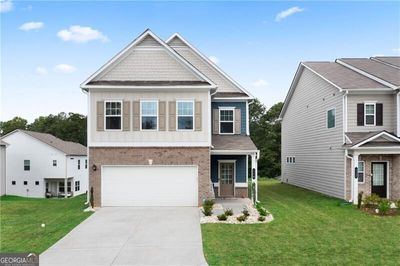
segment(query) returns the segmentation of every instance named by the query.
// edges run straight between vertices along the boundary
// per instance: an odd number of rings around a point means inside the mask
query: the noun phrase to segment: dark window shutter
[[[357,103],[357,126],[364,126],[364,105],[363,103],[359,103],[358,105]]]
[[[376,126],[383,126],[383,104],[381,103],[376,103]]]

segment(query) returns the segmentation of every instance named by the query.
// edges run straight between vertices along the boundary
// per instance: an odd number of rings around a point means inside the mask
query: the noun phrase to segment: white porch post
[[[255,153],[251,155],[251,167],[252,187],[254,183],[254,196],[253,193],[253,189],[251,190],[252,192],[252,200],[254,204],[257,200],[258,202],[258,192],[257,175],[258,175],[257,162],[258,158],[256,153]]]
[[[358,170],[359,155],[358,153],[354,153],[353,155],[353,159],[352,176],[353,191],[352,196],[353,200],[353,204],[358,204],[358,176],[355,175],[356,171],[357,168]]]
[[[67,182],[68,178],[67,176],[64,180],[64,197],[67,198]]]

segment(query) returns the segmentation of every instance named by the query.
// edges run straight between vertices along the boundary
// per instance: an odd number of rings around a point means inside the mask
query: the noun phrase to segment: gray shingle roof
[[[392,84],[400,87],[400,69],[393,67],[387,65],[377,61],[366,58],[343,58],[339,60],[358,69]]]
[[[215,98],[219,97],[222,98],[227,98],[244,97],[249,97],[246,93],[236,92],[218,92],[212,96]]]
[[[345,132],[346,136],[350,139],[352,143],[347,145],[348,146],[353,146],[358,144],[383,132],[385,132],[396,137],[394,133],[388,132],[384,130],[382,131],[360,132]],[[388,145],[395,143],[395,144],[398,143],[394,141],[380,142],[373,142],[375,141],[368,143],[367,142],[368,146],[375,146],[373,147],[380,146],[385,146],[385,144],[389,143]],[[366,144],[362,145],[366,147]]]
[[[351,89],[388,88],[388,87],[365,76],[354,71],[339,64],[335,62],[303,62],[303,64],[319,74],[336,85],[343,89]]]
[[[63,152],[68,155],[79,155],[86,156],[87,154],[87,148],[81,144],[69,141],[65,141],[58,138],[50,134],[24,130],[19,130],[51,146]]]
[[[100,80],[98,81],[92,81],[87,84],[90,85],[101,85],[122,86],[177,86],[202,85],[209,85],[211,84],[205,81],[144,81],[146,80],[140,81],[118,80]]]
[[[253,150],[258,150],[257,148],[249,136],[241,135],[214,135],[213,134],[212,139],[213,150],[250,150],[255,151]]]
[[[6,141],[0,140],[0,146],[5,146],[9,144],[5,142]]]
[[[385,63],[392,65],[396,67],[400,67],[400,56],[382,56],[378,57],[374,57],[370,58],[373,59],[384,62]]]

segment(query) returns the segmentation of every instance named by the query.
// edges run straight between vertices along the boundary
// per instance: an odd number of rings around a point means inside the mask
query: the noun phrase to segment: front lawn
[[[274,221],[268,224],[244,225],[208,224],[201,225],[202,229],[204,252],[209,265],[333,265],[399,265],[400,259],[400,216],[390,217],[382,217],[370,215],[360,211],[351,205],[343,204],[343,201],[325,196],[273,180],[261,180],[259,184],[259,198],[262,203],[274,216]]]
[[[83,212],[85,207],[86,195],[82,195],[74,198],[66,199],[37,199],[12,196],[4,196],[0,197],[0,252],[30,252],[41,253],[51,246],[74,228],[92,213]],[[46,226],[44,228],[40,227],[43,222]]]

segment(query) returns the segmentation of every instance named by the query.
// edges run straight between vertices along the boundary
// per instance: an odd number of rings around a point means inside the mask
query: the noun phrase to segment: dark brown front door
[[[235,164],[230,162],[221,162],[219,166],[219,173],[220,187],[219,196],[222,197],[233,197],[234,195],[234,178]]]
[[[371,165],[371,180],[371,192],[378,195],[383,198],[387,198],[387,163],[385,162],[372,162]]]

